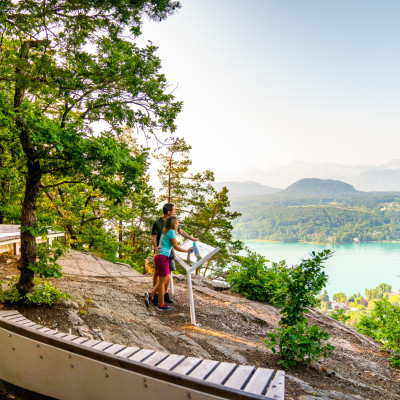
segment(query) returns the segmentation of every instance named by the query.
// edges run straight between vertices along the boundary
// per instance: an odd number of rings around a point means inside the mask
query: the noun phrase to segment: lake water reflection
[[[311,251],[321,251],[326,248],[333,250],[334,254],[326,263],[326,272],[329,276],[329,280],[327,286],[327,290],[330,296],[337,292],[342,291],[348,296],[354,293],[360,292],[363,296],[365,288],[374,288],[381,283],[386,283],[392,285],[394,291],[400,291],[400,243],[368,243],[333,245],[325,245],[302,243],[277,243],[258,241],[245,241],[246,245],[252,250],[261,254],[271,261],[277,261],[285,259],[289,265],[298,264],[302,258],[307,258]]]

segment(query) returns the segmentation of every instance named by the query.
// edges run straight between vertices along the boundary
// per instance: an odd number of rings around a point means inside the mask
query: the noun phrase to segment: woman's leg
[[[158,282],[156,286],[153,289],[151,293],[151,299],[153,299],[155,294],[158,292],[159,306],[163,306],[164,304],[165,283],[166,277],[163,277],[159,276]]]

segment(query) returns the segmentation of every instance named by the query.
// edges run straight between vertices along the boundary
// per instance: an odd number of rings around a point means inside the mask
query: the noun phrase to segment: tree
[[[338,292],[340,293],[335,293],[333,296],[333,300],[339,303],[343,303],[346,302],[347,298],[345,294],[342,292]]]
[[[158,175],[162,190],[160,197],[160,201],[164,201],[168,203],[174,203],[177,210],[185,208],[190,201],[188,198],[188,191],[187,186],[184,182],[192,179],[188,172],[192,163],[189,157],[191,146],[189,146],[183,138],[177,138],[172,144],[168,146],[166,152],[155,156],[155,158],[161,162],[162,168],[158,170]]]
[[[133,157],[126,145],[119,143],[116,139],[125,126],[155,134],[175,130],[174,120],[182,105],[174,100],[164,76],[159,72],[161,64],[155,53],[156,48],[150,44],[141,50],[132,42],[139,33],[143,14],[160,21],[179,7],[179,3],[169,0],[112,0],[78,1],[57,0],[38,2],[28,0],[4,1],[0,3],[0,29],[2,33],[0,60],[0,102],[5,108],[0,115],[7,119],[11,136],[24,165],[25,189],[21,212],[21,249],[20,278],[17,286],[20,293],[27,293],[32,288],[37,252],[35,237],[45,231],[38,224],[36,213],[38,196],[45,176],[52,175],[58,187],[65,183],[86,183],[118,204],[131,187],[137,185],[143,173],[144,156]],[[94,132],[93,123],[103,121],[103,132]]]
[[[159,177],[161,185],[160,201],[165,201],[174,203],[180,216],[180,221],[183,227],[194,236],[198,236],[203,241],[215,247],[220,247],[220,251],[204,265],[195,271],[198,275],[202,269],[204,274],[211,271],[214,275],[222,275],[228,264],[243,248],[243,242],[233,239],[232,235],[233,227],[232,223],[241,213],[229,210],[230,204],[226,186],[219,192],[215,190],[212,184],[214,180],[214,172],[207,170],[200,173],[191,173],[189,169],[192,163],[189,157],[191,146],[183,139],[178,139],[171,145],[167,147],[166,152],[160,154],[155,157],[161,161],[162,167],[159,171]]]
[[[199,195],[199,191],[196,191],[196,187],[200,187],[200,180],[198,185],[194,185],[190,191],[193,209],[184,219],[184,225],[186,226],[205,242],[215,247],[219,247],[220,251],[212,258],[195,271],[197,275],[202,271],[204,277],[208,273],[214,276],[224,276],[227,268],[243,248],[243,242],[238,240],[234,240],[232,235],[233,227],[232,223],[241,213],[229,210],[230,205],[227,188],[223,187],[219,192],[212,190],[209,197]]]

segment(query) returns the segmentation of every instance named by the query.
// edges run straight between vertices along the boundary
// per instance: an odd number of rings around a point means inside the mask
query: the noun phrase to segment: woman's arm
[[[193,247],[191,247],[188,249],[187,250],[182,248],[177,245],[177,241],[176,238],[172,238],[174,239],[170,239],[171,244],[176,251],[188,253],[192,250],[193,250]]]
[[[200,239],[192,237],[187,234],[183,229],[180,229],[178,233],[186,239],[193,241],[197,241]]]

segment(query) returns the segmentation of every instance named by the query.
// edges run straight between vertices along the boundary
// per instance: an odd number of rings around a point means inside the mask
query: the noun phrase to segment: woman
[[[178,229],[179,222],[175,216],[169,216],[165,221],[165,223],[160,240],[159,254],[155,256],[154,261],[157,267],[158,276],[159,278],[151,293],[146,293],[145,298],[145,303],[148,308],[155,294],[158,293],[159,304],[157,309],[160,311],[168,311],[172,309],[172,307],[165,304],[164,300],[165,282],[170,273],[169,268],[169,258],[173,249],[180,252],[184,252],[188,253],[193,250],[193,246],[186,250],[180,247],[177,244],[176,236]]]

